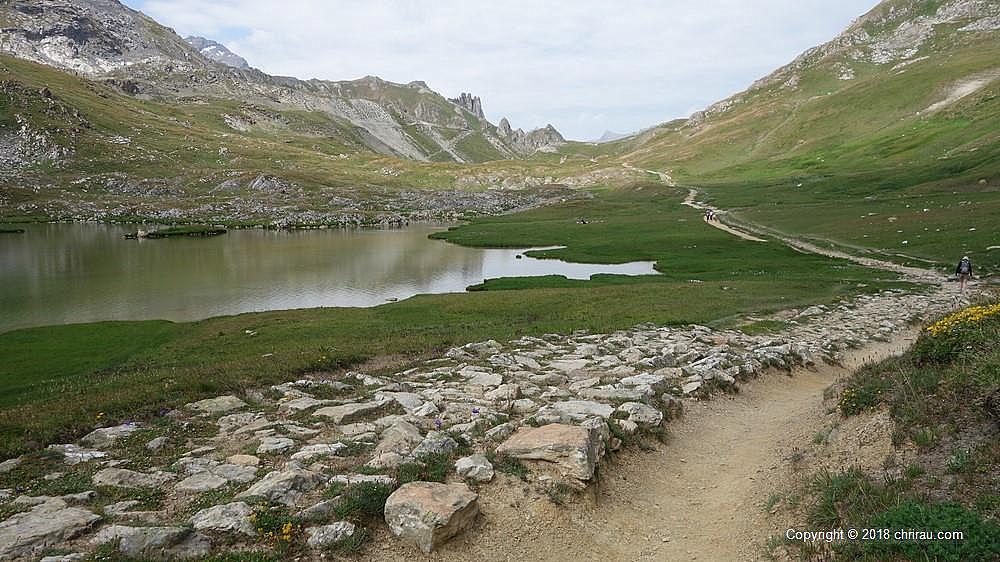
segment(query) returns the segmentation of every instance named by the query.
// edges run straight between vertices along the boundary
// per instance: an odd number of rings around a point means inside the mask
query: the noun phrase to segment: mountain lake
[[[0,332],[35,326],[113,320],[160,319],[186,321],[247,312],[316,307],[371,307],[420,294],[460,292],[489,278],[555,275],[588,280],[592,274],[654,275],[653,261],[610,265],[570,263],[553,259],[517,258],[526,250],[469,248],[431,239],[427,236],[446,227],[421,225],[397,229],[268,230],[247,228],[208,238],[182,237],[152,240],[128,240],[123,237],[141,226],[83,223],[18,224],[26,233],[0,235]]]

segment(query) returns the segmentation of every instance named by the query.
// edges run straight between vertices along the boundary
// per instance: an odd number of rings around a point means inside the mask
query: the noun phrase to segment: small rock
[[[321,501],[296,513],[295,517],[304,521],[323,521],[328,519],[336,507],[340,502],[338,497],[328,500]]]
[[[0,462],[0,475],[11,471],[18,467],[22,462],[20,458],[13,458]]]
[[[645,404],[634,402],[629,402],[619,406],[616,411],[626,413],[628,421],[633,422],[644,428],[650,428],[658,426],[663,422],[663,414],[659,411]]]
[[[347,404],[322,408],[313,413],[314,416],[325,417],[331,418],[334,424],[349,424],[379,412],[384,409],[388,401],[371,401],[373,402]]]
[[[447,434],[439,431],[431,431],[417,447],[410,453],[410,457],[416,459],[420,459],[431,455],[447,453],[459,447],[457,442]]]
[[[153,439],[145,444],[146,449],[152,451],[156,451],[162,449],[170,444],[170,439],[165,436],[161,436]]]
[[[127,423],[117,426],[97,429],[80,439],[81,444],[98,449],[106,449],[114,445],[115,442],[130,435],[140,427],[136,424],[132,423]]]
[[[464,484],[444,484],[428,482],[412,482],[402,486],[390,495],[385,505],[385,521],[394,535],[416,545],[425,553],[429,553],[435,548],[470,527],[479,513],[478,496]]]
[[[253,467],[259,466],[261,460],[257,457],[252,455],[237,454],[231,456],[226,459],[227,463],[240,466]]]
[[[306,462],[312,461],[313,459],[334,456],[347,449],[347,445],[339,442],[331,444],[314,444],[305,446],[298,452],[292,455],[291,459],[295,461]]]
[[[186,408],[190,409],[203,414],[211,415],[223,413],[242,408],[247,406],[247,404],[235,396],[229,395],[212,398],[199,401],[187,404]]]
[[[46,449],[63,455],[64,462],[69,465],[74,465],[93,460],[106,457],[107,453],[100,451],[85,449],[73,444],[60,444],[58,445],[50,445]]]
[[[492,480],[494,476],[494,468],[485,455],[479,454],[469,456],[459,459],[455,464],[456,472],[460,477],[473,480],[479,482],[488,482]]]
[[[274,454],[281,453],[295,447],[295,442],[291,439],[283,437],[264,437],[256,451],[257,454]]]
[[[77,562],[86,559],[87,555],[84,553],[70,553],[72,554],[49,556],[41,558],[39,562]]]
[[[351,522],[340,521],[329,525],[307,528],[305,532],[308,536],[307,545],[313,548],[322,548],[337,543],[353,536],[356,530],[355,526]]]

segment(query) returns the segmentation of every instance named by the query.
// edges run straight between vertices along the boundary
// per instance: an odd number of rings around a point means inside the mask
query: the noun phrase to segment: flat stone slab
[[[161,472],[155,473],[143,473],[125,469],[111,468],[107,468],[95,473],[92,478],[93,483],[98,486],[107,486],[125,488],[157,488],[170,481],[176,478],[174,474]]]
[[[73,444],[48,445],[47,450],[55,452],[62,455],[65,463],[69,465],[74,465],[93,460],[107,457],[107,453],[101,451],[86,449]]]
[[[551,405],[557,412],[575,420],[582,420],[586,418],[595,416],[603,418],[607,418],[614,412],[614,407],[608,404],[594,401],[584,400],[572,400],[568,401],[558,402]]]
[[[0,523],[0,560],[10,560],[15,558],[37,556],[45,549],[72,539],[93,527],[102,518],[86,509],[67,506],[65,502],[55,500],[39,505],[30,511],[16,514]]]
[[[412,482],[402,486],[390,495],[385,504],[385,521],[394,535],[417,546],[425,553],[429,553],[438,546],[469,528],[474,522],[479,512],[478,495],[470,490],[465,484],[443,484],[431,482]]]
[[[214,506],[200,511],[193,516],[191,522],[194,529],[201,531],[212,531],[226,533],[237,533],[252,537],[258,535],[250,519],[253,511],[245,502],[234,502],[227,504]]]
[[[327,478],[323,475],[312,471],[298,468],[293,468],[287,470],[271,472],[244,492],[238,494],[236,498],[242,498],[259,496],[271,501],[284,504],[293,507],[305,492],[312,490],[326,482]]]
[[[136,423],[126,423],[118,426],[96,429],[79,440],[84,445],[98,449],[105,449],[114,445],[115,442],[130,435],[140,428]]]
[[[292,439],[283,437],[262,437],[259,447],[255,450],[257,454],[276,454],[284,452],[294,447],[295,443]]]
[[[101,529],[89,542],[96,546],[117,542],[119,551],[129,557],[156,560],[172,560],[198,558],[206,556],[210,552],[211,544],[208,538],[188,528],[176,527],[135,527],[120,525],[113,525]]]
[[[226,395],[187,404],[185,407],[199,413],[211,415],[229,412],[235,410],[248,406],[245,402],[234,396],[230,395]]]
[[[347,445],[339,442],[330,444],[317,444],[307,445],[291,456],[291,460],[303,462],[308,462],[318,458],[323,458],[337,455],[343,450],[347,449]]]
[[[564,475],[584,481],[592,478],[603,447],[595,433],[583,427],[561,424],[550,424],[538,428],[522,427],[496,449],[496,453],[506,455],[523,460],[542,461],[552,463],[559,467]]]
[[[344,521],[340,521],[335,523],[318,527],[311,527],[306,529],[307,543],[311,548],[322,548],[344,540],[351,537],[355,534],[356,528],[352,523]]]
[[[386,405],[387,401],[373,401],[371,402],[347,404],[322,408],[312,413],[315,416],[331,418],[334,423],[339,425],[344,424],[349,424],[381,411]]]

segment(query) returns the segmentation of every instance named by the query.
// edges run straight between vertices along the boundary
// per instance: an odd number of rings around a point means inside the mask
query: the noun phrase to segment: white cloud
[[[466,91],[482,96],[486,113],[494,122],[507,115],[514,125],[527,128],[552,123],[569,137],[587,139],[599,136],[606,129],[628,132],[684,115],[742,89],[807,48],[830,39],[856,17],[875,5],[877,0],[621,0],[617,2],[588,0],[506,0],[502,1],[420,0],[130,0],[126,1],[182,34],[200,35],[219,40],[266,72],[303,78],[350,79],[372,74],[397,82],[421,80],[448,97]]]

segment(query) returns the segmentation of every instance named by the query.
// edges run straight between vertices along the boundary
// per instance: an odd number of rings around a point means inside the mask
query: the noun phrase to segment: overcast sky
[[[266,73],[343,81],[372,74],[401,84],[420,79],[444,96],[455,97],[464,90],[482,97],[485,114],[494,123],[506,115],[514,127],[531,128],[551,123],[570,139],[591,140],[607,131],[630,132],[691,113],[747,87],[754,80],[790,61],[801,51],[831,39],[858,16],[877,4],[875,0],[606,0],[126,0],[126,4],[143,11],[183,35],[200,35],[219,41]]]

